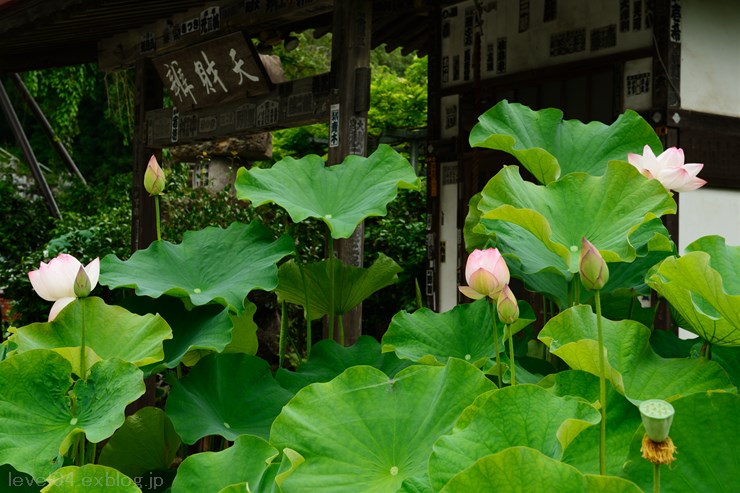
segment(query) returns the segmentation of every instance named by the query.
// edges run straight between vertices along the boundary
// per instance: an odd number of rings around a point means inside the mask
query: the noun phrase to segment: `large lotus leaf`
[[[419,189],[420,182],[409,162],[389,146],[382,144],[368,157],[348,155],[342,164],[326,167],[322,158],[316,155],[310,155],[297,160],[288,156],[268,169],[255,168],[248,170],[244,168],[239,169],[235,185],[238,199],[251,201],[256,206],[271,202],[278,204],[288,212],[292,220],[297,223],[309,217],[318,218],[327,224],[333,238],[349,238],[360,222],[370,216],[383,216],[387,214],[386,205],[396,197],[398,188]]]
[[[493,384],[477,369],[461,360],[450,359],[446,367],[416,365],[406,368],[391,378],[375,368],[364,366],[352,367],[330,382],[313,384],[301,390],[285,407],[274,423],[271,432],[271,443],[279,448],[291,447],[306,459],[281,485],[283,493],[300,492],[345,493],[349,491],[361,491],[365,493],[396,492],[406,478],[424,477],[433,442],[442,434],[449,432],[462,411],[480,394],[493,388]]]
[[[381,347],[375,338],[368,336],[360,336],[352,346],[346,347],[339,344],[332,339],[325,339],[320,341],[313,346],[309,359],[294,371],[290,371],[280,367],[276,374],[276,380],[285,388],[295,393],[309,384],[319,382],[328,382],[352,366],[363,365],[375,367],[391,377],[404,368],[409,366],[410,362],[398,359],[394,353],[381,353]]]
[[[273,420],[293,394],[280,386],[273,378],[267,362],[255,356],[236,353],[232,354],[215,354],[204,357],[183,379],[171,381],[172,388],[166,404],[166,412],[184,442],[190,444],[205,436],[217,434],[231,441],[241,434],[250,434],[267,437]]]
[[[328,259],[312,264],[298,264],[294,260],[281,265],[278,276],[279,282],[276,291],[279,300],[310,308],[310,320],[316,320],[328,314],[331,298],[330,281],[333,273],[334,283],[334,313],[338,315],[346,313],[378,290],[396,282],[398,273],[403,270],[396,262],[381,253],[373,264],[368,268],[360,268],[346,264],[337,258]]]
[[[565,274],[577,273],[582,238],[586,238],[596,247],[607,262],[632,262],[638,255],[629,237],[642,223],[676,210],[675,202],[659,181],[646,179],[631,165],[621,162],[609,163],[604,176],[593,176],[583,173],[572,173],[546,186],[538,185],[523,180],[516,166],[506,166],[490,180],[483,190],[478,207],[482,214],[480,224],[473,230],[496,235],[497,240],[505,242],[508,248],[502,251],[520,258],[526,272],[537,272],[552,266]],[[542,257],[530,265],[527,261]]]
[[[636,250],[636,257],[634,261],[629,263],[621,262],[609,264],[609,279],[602,291],[611,292],[621,289],[629,289],[639,294],[649,295],[650,291],[645,282],[645,273],[652,267],[664,259],[675,254],[677,249],[675,243],[671,240],[670,235],[660,219],[656,218],[641,224],[629,237],[630,242]]]
[[[472,129],[469,140],[472,147],[481,147],[504,151],[512,155],[542,183],[549,183],[569,173],[580,171],[595,175],[603,174],[608,162],[614,160],[626,160],[628,153],[642,154],[644,145],[649,145],[656,154],[662,152],[662,146],[652,127],[638,114],[630,110],[619,116],[613,124],[608,126],[599,122],[583,123],[577,120],[564,120],[562,111],[552,108],[534,111],[523,105],[503,100],[479,117],[479,121]]]
[[[676,460],[669,466],[662,466],[660,471],[661,491],[671,492],[696,491],[704,491],[716,493],[732,493],[740,491],[740,456],[735,452],[740,439],[740,423],[737,418],[740,413],[740,395],[721,392],[707,392],[690,395],[672,402],[675,412],[669,435],[677,448]],[[653,466],[641,457],[640,449],[645,430],[641,427],[634,436],[628,459],[624,467],[623,475],[636,483],[646,491],[651,491],[653,483],[652,478]]]
[[[249,484],[249,488],[242,488],[241,491],[249,491],[256,492],[261,491],[261,484],[271,463],[279,454],[277,450],[263,439],[255,436],[243,435],[236,438],[232,446],[220,452],[208,452],[192,455],[186,458],[179,467],[177,475],[172,485],[172,493],[217,493],[224,488],[232,484],[245,482]]]
[[[620,473],[626,457],[635,431],[642,424],[638,408],[615,390],[607,380],[606,453],[606,473],[616,475]],[[550,375],[538,384],[557,395],[578,397],[598,407],[599,395],[599,380],[597,376],[579,370],[569,370]],[[585,429],[575,437],[563,454],[562,461],[575,467],[583,473],[598,474],[600,469],[599,460],[600,426],[594,426]]]
[[[516,446],[526,446],[537,450],[554,459],[561,459],[564,448],[584,429],[600,422],[600,415],[597,409],[579,398],[558,396],[536,385],[523,384],[489,392],[478,397],[475,402],[464,411],[451,434],[442,437],[435,443],[429,463],[430,476],[433,489],[437,492],[458,473],[471,466],[480,458]]]
[[[116,359],[104,360],[92,366],[86,381],[81,380],[73,381],[71,363],[52,350],[38,349],[17,354],[0,363],[0,463],[9,463],[19,471],[30,474],[35,478],[43,478],[62,465],[61,455],[66,452],[64,445],[73,434],[84,432],[90,442],[97,443],[110,436],[124,421],[124,408],[145,392],[142,372],[132,364]],[[74,413],[72,400],[76,401]]]
[[[142,477],[148,471],[165,470],[170,468],[177,454],[181,441],[170,420],[160,408],[146,407],[139,410],[134,414],[126,418],[124,423],[107,442],[100,452],[98,463],[118,470],[132,478]]]
[[[684,358],[662,358],[655,353],[649,343],[650,329],[632,320],[614,321],[602,318],[607,377],[619,392],[636,404],[644,400],[653,398],[669,400],[695,392],[718,389],[735,390],[727,374],[717,363],[703,359],[695,360]],[[549,321],[539,334],[539,339],[549,346],[551,352],[565,361],[571,368],[599,375],[598,341],[597,319],[590,306],[578,305],[562,312]]]
[[[482,299],[471,303],[458,305],[448,312],[440,313],[424,308],[411,313],[401,311],[394,316],[387,331],[382,338],[383,352],[395,352],[399,358],[411,360],[418,363],[444,365],[450,357],[463,359],[483,368],[490,358],[495,358],[493,328],[486,299]],[[535,318],[533,310],[526,302],[519,300],[520,318],[512,327],[514,333],[533,322]],[[504,351],[503,324],[499,321],[497,325],[499,336],[499,353]]]
[[[273,290],[277,284],[277,262],[294,251],[293,240],[287,235],[275,240],[272,233],[257,221],[247,225],[233,222],[227,229],[211,227],[198,231],[189,231],[184,234],[182,243],[177,245],[164,241],[155,241],[147,249],[136,251],[128,260],[123,261],[111,254],[101,261],[100,283],[111,288],[129,287],[134,289],[137,295],[158,298],[164,294],[185,299],[197,306],[215,302],[223,305],[238,313],[243,312],[245,296],[254,289]]]
[[[144,297],[130,296],[123,300],[123,306],[133,312],[141,314],[157,313],[166,320],[172,330],[172,338],[163,342],[164,358],[156,365],[149,367],[149,371],[158,371],[165,368],[174,368],[181,362],[192,367],[203,356],[215,352],[222,352],[231,341],[234,324],[227,308],[220,305],[211,305],[186,307],[181,299],[165,296],[155,299]],[[247,300],[244,314],[251,316],[256,310],[256,306]]]
[[[717,236],[701,238],[687,247],[687,253],[680,258],[672,257],[666,259],[648,275],[647,283],[670,303],[686,323],[686,329],[693,331],[712,344],[723,346],[740,346],[740,255],[740,246],[726,246],[724,238]]]
[[[470,467],[456,475],[439,493],[503,492],[549,493],[553,492],[586,493],[596,492],[607,493],[642,493],[634,483],[618,477],[610,476],[584,475],[573,467],[553,459],[532,448],[524,447],[511,447],[501,452],[483,457]]]
[[[101,299],[94,296],[73,301],[51,322],[35,323],[17,329],[11,338],[16,345],[19,352],[42,348],[49,349],[81,347],[81,328],[84,323],[85,330],[85,344],[94,351],[97,356],[103,359],[117,358],[139,366],[143,366],[158,362],[164,358],[163,341],[172,338],[172,330],[164,319],[158,315],[149,314],[142,316],[134,314],[121,307],[108,305]]]
[[[113,468],[95,464],[87,464],[81,467],[73,466],[63,467],[50,475],[47,479],[49,484],[42,489],[40,493],[142,493],[135,480]]]

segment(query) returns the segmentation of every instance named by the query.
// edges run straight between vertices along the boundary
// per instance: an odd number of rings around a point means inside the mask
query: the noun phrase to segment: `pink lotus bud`
[[[75,299],[81,296],[86,290],[85,297],[97,285],[99,274],[99,259],[97,258],[84,267],[76,258],[67,254],[61,254],[47,263],[41,262],[39,269],[29,272],[29,278],[34,289],[40,297],[48,301],[54,301],[48,320],[52,321],[61,310]],[[78,279],[81,275],[80,270],[84,272],[84,278],[80,279],[80,285],[76,287]]]
[[[643,155],[628,153],[628,161],[647,177],[659,180],[666,189],[678,192],[685,192],[697,189],[705,185],[706,181],[696,176],[703,167],[701,163],[684,163],[684,151],[673,146],[656,157],[649,145],[644,146]]]
[[[498,296],[497,305],[497,310],[499,318],[504,324],[511,324],[517,321],[519,317],[519,309],[516,298],[508,285],[505,285]]]
[[[609,279],[609,271],[607,266],[598,249],[584,237],[582,241],[579,264],[580,279],[583,285],[590,290],[598,290],[602,289]]]
[[[157,161],[156,157],[152,155],[148,163],[144,176],[144,186],[147,192],[151,195],[161,195],[165,187],[165,178],[164,173]]]
[[[466,266],[466,279],[469,286],[459,286],[460,292],[466,296],[473,299],[479,299],[485,297],[496,299],[503,288],[510,281],[510,274],[504,259],[496,248],[490,248],[486,250],[474,250],[468,258]]]

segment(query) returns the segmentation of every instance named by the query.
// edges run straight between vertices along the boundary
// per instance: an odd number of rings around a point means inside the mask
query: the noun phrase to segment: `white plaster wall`
[[[694,191],[679,194],[679,239],[678,243],[679,253],[683,253],[686,246],[695,240],[703,236],[714,235],[724,236],[728,245],[740,245],[740,191],[702,188]]]
[[[440,185],[440,209],[442,213],[440,220],[440,242],[445,242],[445,261],[439,264],[439,301],[438,312],[449,311],[457,305],[457,259],[458,255],[457,246],[457,237],[458,233],[457,225],[458,189],[457,183]],[[441,168],[443,178],[445,167],[450,166],[456,167],[457,163],[442,163]]]
[[[740,117],[740,0],[682,0],[681,69],[681,106],[685,109]]]

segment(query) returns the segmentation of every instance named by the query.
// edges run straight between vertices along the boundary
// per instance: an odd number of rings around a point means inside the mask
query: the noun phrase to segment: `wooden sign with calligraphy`
[[[259,133],[266,131],[317,123],[324,121],[328,118],[331,95],[330,73],[278,84],[269,94],[194,109],[166,108],[147,112],[147,145],[156,148]]]
[[[271,88],[270,79],[252,43],[240,31],[229,35],[217,38],[174,52],[153,59],[154,64],[175,106],[182,109],[201,108],[220,103],[267,94]]]

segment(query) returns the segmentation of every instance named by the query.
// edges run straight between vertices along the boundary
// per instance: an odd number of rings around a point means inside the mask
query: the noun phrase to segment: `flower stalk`
[[[599,366],[600,394],[600,412],[601,416],[600,429],[599,462],[601,476],[606,474],[606,416],[607,412],[606,393],[606,383],[605,352],[603,336],[600,290],[605,286],[609,278],[609,272],[608,267],[598,249],[585,238],[582,238],[582,242],[579,263],[579,271],[580,281],[586,289],[595,291],[594,301],[596,310]],[[574,279],[575,284],[579,281]]]

